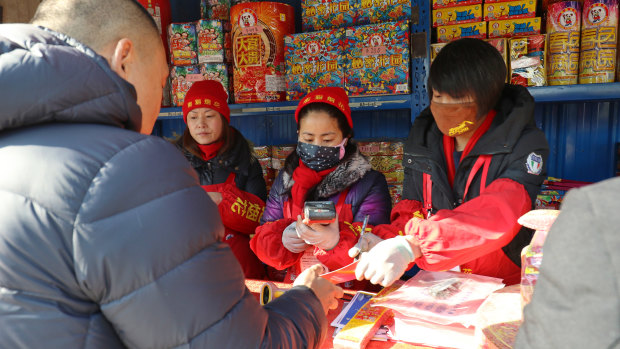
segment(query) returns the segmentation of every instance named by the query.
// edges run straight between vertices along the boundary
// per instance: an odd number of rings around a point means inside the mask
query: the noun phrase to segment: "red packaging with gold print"
[[[232,38],[234,65],[234,92],[235,102],[244,103],[282,101],[286,99],[285,65],[284,54],[284,36],[294,33],[294,7],[285,4],[272,2],[254,2],[237,4],[231,8]]]

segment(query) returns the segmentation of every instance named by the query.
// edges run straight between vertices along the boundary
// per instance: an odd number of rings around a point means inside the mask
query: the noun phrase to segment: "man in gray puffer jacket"
[[[167,74],[164,51],[154,21],[135,0],[43,0],[31,24],[0,25],[0,268],[0,348],[197,348],[318,347],[326,332],[325,310],[333,306],[342,290],[318,276],[318,267],[300,278],[297,286],[263,308],[245,286],[242,271],[227,245],[220,240],[223,229],[215,206],[198,184],[195,172],[176,147],[159,138],[149,136],[158,113],[161,93]]]

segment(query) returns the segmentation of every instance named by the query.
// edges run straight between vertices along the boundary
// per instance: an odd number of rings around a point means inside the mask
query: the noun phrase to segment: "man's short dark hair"
[[[124,37],[145,38],[151,38],[155,35],[159,36],[159,31],[153,19],[142,5],[134,0],[43,0],[37,9],[31,23],[51,29],[76,39],[82,43],[88,45],[96,51],[101,49],[108,44]]]
[[[496,48],[483,40],[470,38],[464,38],[449,43],[441,49],[431,66],[427,85],[430,100],[433,95],[433,89],[441,93],[447,94],[454,98],[470,96],[474,98],[478,108],[478,117],[485,115],[495,106],[502,92],[506,79],[506,65],[503,58]]]

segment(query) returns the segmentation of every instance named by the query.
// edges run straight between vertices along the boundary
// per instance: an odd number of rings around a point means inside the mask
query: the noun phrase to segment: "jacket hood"
[[[106,60],[91,49],[72,38],[48,29],[27,24],[0,24],[0,84],[3,88],[0,97],[0,131],[49,122],[92,123],[105,124],[135,130],[141,126],[141,112],[136,100],[136,92],[133,86],[111,70]]]
[[[356,146],[355,151],[349,158],[341,162],[334,171],[330,173],[318,184],[317,191],[318,196],[324,198],[329,197],[344,190],[364,177],[364,175],[372,169],[371,165],[365,157],[361,154]],[[292,188],[294,181],[291,174],[284,172],[282,177],[283,183],[283,191],[287,192]]]
[[[494,108],[497,113],[489,129],[479,140],[470,155],[501,153],[511,152],[524,129],[528,127],[535,127],[534,112],[534,100],[528,90],[522,86],[506,84],[498,102]],[[415,120],[415,125],[412,129],[414,133],[408,138],[414,140],[413,147],[409,152],[426,152],[425,148],[437,148],[437,139],[443,137],[430,111],[428,106]]]

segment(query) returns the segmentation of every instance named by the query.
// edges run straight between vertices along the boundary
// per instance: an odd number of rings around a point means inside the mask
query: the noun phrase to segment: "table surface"
[[[433,347],[421,345],[416,345],[408,343],[392,341],[382,342],[384,341],[374,341],[372,339],[366,347],[368,349],[383,349],[387,348],[398,349],[428,349]],[[261,285],[266,281],[260,280],[246,280],[246,285],[251,292],[259,299]],[[329,349],[333,348],[333,334],[336,328],[328,325],[328,336],[324,343],[322,344],[321,349]],[[332,322],[341,311],[344,303],[343,299],[339,300],[338,308],[334,310],[330,310],[327,316],[328,324]],[[291,284],[272,282],[279,288],[290,288]],[[345,290],[345,295],[349,295],[352,297],[355,293],[355,291],[349,290]]]

